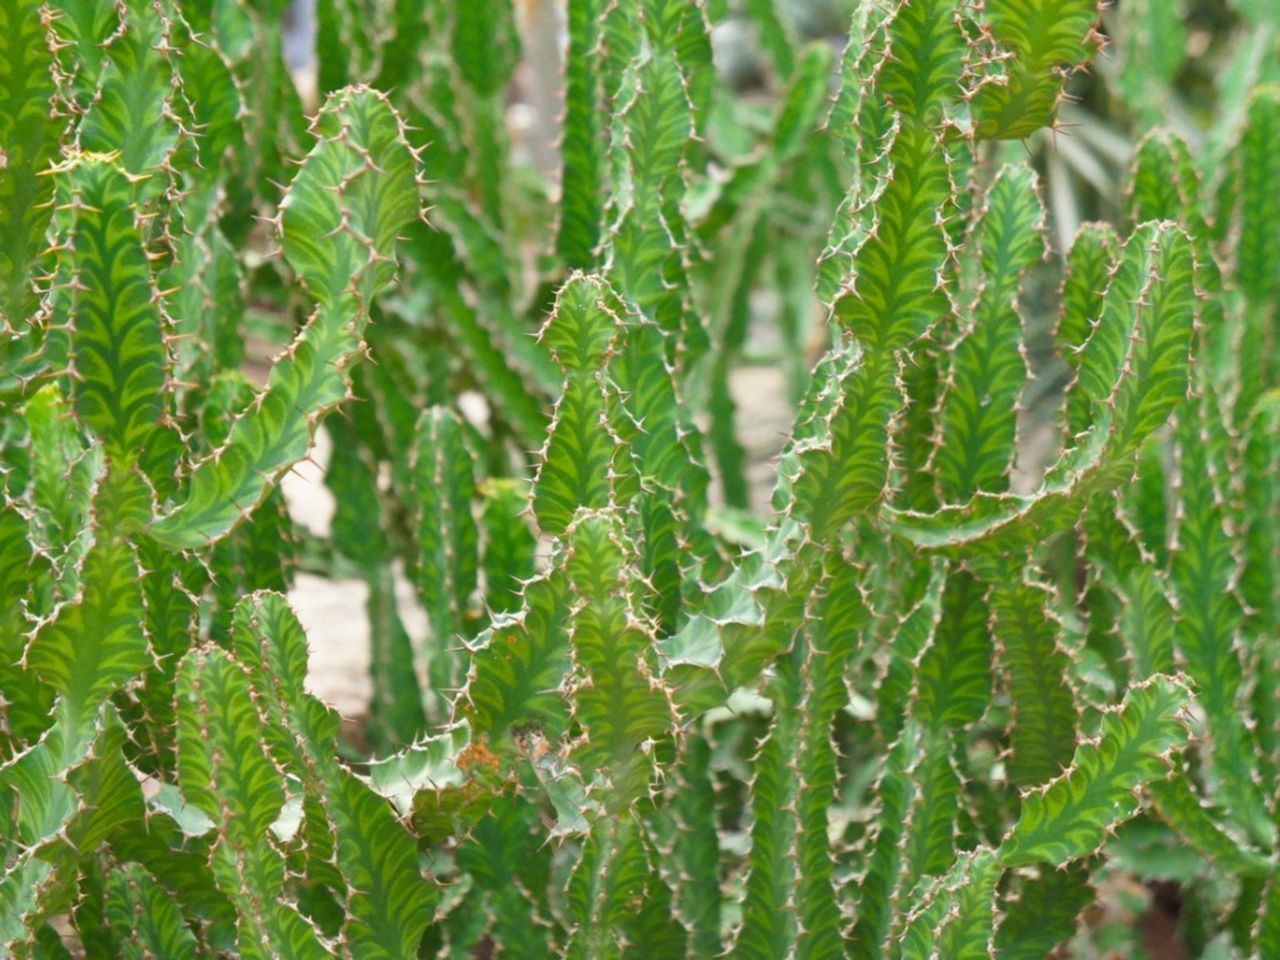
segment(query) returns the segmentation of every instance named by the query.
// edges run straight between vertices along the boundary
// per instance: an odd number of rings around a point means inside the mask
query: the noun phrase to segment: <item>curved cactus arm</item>
[[[199,166],[182,170],[188,182],[208,183],[217,181],[222,164],[236,165],[246,146],[242,118],[245,108],[244,100],[228,59],[206,25],[199,24],[203,11],[187,7],[175,24],[170,40],[181,52],[175,63],[193,131]]]
[[[619,434],[630,450],[639,485],[634,512],[640,529],[641,570],[653,587],[648,601],[656,617],[660,633],[668,634],[676,628],[683,571],[691,566],[684,544],[694,544],[696,553],[703,553],[699,541],[709,479],[698,455],[699,438],[688,417],[666,355],[666,339],[656,324],[644,317],[633,317],[620,348],[609,364],[609,375],[620,394]],[[629,484],[615,483],[616,500],[623,503],[629,497]]]
[[[153,799],[145,812],[147,819],[146,829],[137,829],[135,823],[124,823],[110,835],[109,842],[112,855],[119,860],[138,863],[156,879],[186,917],[198,924],[204,932],[207,944],[214,949],[234,951],[236,936],[236,914],[233,906],[220,891],[211,874],[208,838],[212,825],[201,815],[197,824],[185,816],[185,808],[180,808],[180,792],[171,787]]]
[[[56,158],[65,123],[54,115],[52,101],[55,91],[53,72],[54,60],[41,0],[17,0],[0,12],[0,35],[3,48],[0,58],[8,65],[0,81],[0,140],[5,146],[5,164],[0,170],[0,329],[5,335],[18,333],[40,303],[34,270],[44,246],[44,234],[51,218],[52,179],[41,176]]]
[[[1267,361],[1253,362],[1252,357],[1267,351],[1252,351],[1246,359],[1241,348],[1249,315],[1243,325],[1235,317],[1235,295],[1227,293],[1219,253],[1213,242],[1212,225],[1205,212],[1199,171],[1190,148],[1182,138],[1168,131],[1156,129],[1139,144],[1133,165],[1129,202],[1129,218],[1135,222],[1165,218],[1179,223],[1190,236],[1196,262],[1195,277],[1199,297],[1196,348],[1196,389],[1217,409],[1238,426],[1260,388],[1258,377]]]
[[[948,255],[946,234],[937,213],[950,203],[954,194],[946,155],[932,130],[914,125],[900,128],[888,153],[892,171],[874,206],[878,227],[854,256],[852,285],[833,304],[835,316],[868,350],[877,353],[903,349],[925,333],[936,320],[950,311],[950,303],[940,280]],[[939,13],[938,18],[945,24],[948,16]]]
[[[148,662],[148,648],[142,629],[142,608],[136,552],[129,542],[147,516],[147,501],[139,497],[132,480],[114,471],[102,480],[95,494],[92,519],[93,543],[86,555],[80,572],[81,588],[75,600],[59,607],[53,618],[38,630],[24,655],[28,665],[59,697],[57,719],[66,734],[62,749],[73,753],[87,748],[92,738],[92,717],[109,695],[121,687]]]
[[[865,351],[859,372],[848,377],[824,429],[798,449],[799,475],[791,484],[792,514],[813,528],[819,539],[883,498],[888,488],[893,419],[904,399],[898,371],[902,355],[952,308],[943,281],[950,258],[944,213],[954,201],[955,191],[940,126],[946,106],[956,94],[967,48],[952,0],[935,0],[900,6],[888,28],[892,54],[884,59],[877,74],[877,90],[893,103],[897,128],[888,147],[884,183],[859,212],[861,242],[852,253],[851,280],[833,304],[833,315]]]
[[[1091,425],[1049,471],[1038,492],[1029,496],[977,494],[965,504],[925,514],[882,508],[880,515],[894,533],[919,546],[934,549],[1019,550],[1074,523],[1085,501],[1127,479],[1135,452],[1186,397],[1194,315],[1193,257],[1186,235],[1170,224],[1151,224],[1137,230],[1126,245],[1121,264],[1106,294],[1101,321],[1084,347],[1078,379],[1068,400]]]
[[[701,319],[687,301],[687,229],[682,205],[686,186],[686,166],[696,128],[686,64],[697,77],[697,66],[680,62],[694,43],[703,42],[706,29],[701,3],[670,4],[665,0],[647,0],[639,5],[611,4],[605,16],[603,44],[612,75],[605,78],[606,91],[612,100],[613,119],[607,158],[614,180],[605,213],[608,224],[602,256],[610,282],[628,306],[658,325],[668,338],[667,353],[673,363],[680,357],[686,366],[701,357],[709,346]]]
[[[979,490],[998,491],[1008,488],[1008,473],[1014,461],[1018,399],[1028,379],[1023,350],[1024,336],[1017,298],[1021,275],[1045,256],[1044,228],[1045,212],[1039,200],[1037,178],[1028,165],[1004,166],[986,193],[985,205],[975,228],[982,273],[981,289],[972,311],[972,325],[952,348],[949,371],[940,406],[938,429],[940,439],[932,460],[940,499],[946,503],[962,503]]]
[[[1096,425],[1105,415],[1099,409],[1127,397],[1149,406],[1149,417],[1116,427],[1124,450],[1131,451],[1164,420],[1185,394],[1187,375],[1179,354],[1186,348],[1183,338],[1188,322],[1192,298],[1190,247],[1182,233],[1150,225],[1139,229],[1125,245],[1120,263],[1104,297],[1102,317],[1081,352],[1077,379],[1068,395],[1070,420]],[[1157,325],[1166,310],[1173,322]],[[1149,342],[1139,339],[1150,333],[1157,336]],[[1136,376],[1122,376],[1128,367]],[[1130,410],[1117,409],[1118,417]],[[1182,389],[1166,389],[1165,383]],[[1149,383],[1140,375],[1149,374]]]
[[[56,725],[43,742],[53,749],[37,748],[4,776],[6,790],[16,785],[16,833],[10,853],[10,870],[0,883],[0,904],[4,904],[4,946],[19,946],[14,955],[27,956],[20,946],[29,947],[46,921],[70,908],[77,898],[76,881],[81,870],[115,830],[141,830],[144,810],[138,779],[122,755],[127,736],[112,706],[105,703],[96,717],[97,726],[89,754],[60,770],[55,765],[68,757],[59,755],[62,732]],[[20,825],[25,819],[27,827],[37,821],[49,835],[28,847]],[[26,936],[10,941],[9,933],[25,924]]]
[[[345,366],[358,356],[372,298],[392,279],[396,236],[419,214],[416,162],[394,111],[380,93],[355,87],[333,95],[314,123],[317,143],[302,164],[281,205],[281,234],[285,256],[320,307],[304,330],[273,367],[268,386],[255,405],[236,421],[225,445],[194,468],[185,499],[151,525],[152,536],[173,548],[198,548],[225,535],[260,502],[281,473],[308,454],[318,418],[348,395]]]
[[[672,225],[665,222],[670,196],[680,178],[684,154],[692,131],[692,111],[680,66],[671,51],[659,50],[632,65],[624,75],[610,164],[625,164],[630,169],[609,205],[615,221],[609,233],[607,251],[611,281],[625,298],[672,335],[680,330],[680,291],[668,286]]]
[[[1182,717],[1188,694],[1177,681],[1158,675],[1129,690],[1122,705],[1105,713],[1099,738],[1079,746],[1072,768],[1046,786],[1024,795],[1021,816],[997,850],[979,849],[957,861],[948,876],[926,891],[909,917],[900,943],[901,957],[962,956],[989,957],[995,943],[1009,947],[1012,956],[1030,955],[1029,937],[1060,940],[1073,926],[1082,895],[1069,878],[1064,902],[1052,904],[1051,925],[1029,931],[1023,918],[998,924],[995,890],[1006,870],[1036,866],[1059,868],[1087,857],[1101,845],[1108,833],[1139,810],[1139,788],[1165,776],[1168,754],[1186,742],[1186,730]],[[997,933],[997,926],[1010,928],[1008,933]],[[1037,898],[1044,892],[1033,885]]]
[[[851,255],[861,247],[872,224],[863,214],[886,178],[888,146],[892,144],[898,121],[889,101],[874,88],[873,79],[882,66],[890,40],[890,26],[895,23],[896,6],[884,0],[856,6],[840,68],[840,85],[828,115],[826,127],[836,140],[846,161],[854,168],[849,187],[833,215],[825,247],[818,261],[817,292],[821,302],[830,303],[850,279]]]
[[[188,653],[178,674],[179,736],[178,758],[180,783],[184,797],[216,823],[217,837],[212,849],[212,874],[237,911],[239,953],[246,957],[322,958],[332,956],[308,921],[283,901],[286,877],[285,860],[268,835],[286,800],[282,775],[260,744],[261,724],[254,705],[249,679],[235,662],[220,648],[201,648]]]
[[[111,872],[106,881],[106,915],[111,931],[121,948],[120,960],[143,960],[148,957],[161,956],[178,960],[196,960],[199,955],[197,942],[177,907],[152,875],[143,867],[135,863],[121,865]]]
[[[1055,780],[1023,796],[1021,815],[997,852],[1003,865],[1012,868],[1034,864],[1060,865],[1089,856],[1104,841],[1107,832],[1136,812],[1139,805],[1138,786],[1166,776],[1168,754],[1185,743],[1187,734],[1182,718],[1188,699],[1186,691],[1179,682],[1158,675],[1128,690],[1122,706],[1105,712],[1099,738],[1080,744],[1070,768]]]
[[[211,37],[194,34],[190,24],[203,12],[187,9],[169,39],[180,51],[176,64],[187,109],[183,122],[196,133],[188,150],[196,155],[181,166],[181,197],[170,204],[168,225],[174,257],[161,274],[160,285],[169,293],[165,306],[172,320],[175,392],[181,406],[190,385],[206,383],[217,371],[238,367],[245,351],[238,324],[244,313],[245,271],[237,252],[222,229],[221,218],[235,205],[245,203],[243,176],[247,171],[244,123],[245,104],[231,66]]]
[[[98,89],[102,73],[108,61],[103,51],[109,41],[120,32],[120,5],[92,0],[53,0],[48,7],[53,14],[52,30],[59,43],[55,44],[55,52],[63,77],[59,93],[78,114],[86,112]]]
[[[789,484],[790,513],[811,528],[816,537],[825,538],[855,516],[883,499],[887,493],[891,452],[887,442],[890,425],[902,401],[897,357],[889,351],[857,357],[832,383],[840,390],[838,404],[825,421],[823,434],[795,445],[795,475]]]
[[[995,57],[969,103],[975,132],[980,139],[1023,139],[1039,128],[1052,124],[1063,93],[1063,79],[1087,61],[1100,41],[1094,30],[1099,14],[1097,0],[993,0],[985,5],[983,19],[995,42],[1012,56],[1008,61]]]
[[[420,874],[415,844],[384,799],[334,757],[338,718],[329,708],[304,691],[307,660],[305,634],[284,597],[261,591],[245,598],[237,607],[232,639],[233,653],[248,672],[260,721],[266,727],[265,740],[283,766],[302,781],[309,797],[319,803],[336,842],[334,860],[346,886],[343,947],[352,957],[385,960],[413,954],[431,915],[436,893]]]

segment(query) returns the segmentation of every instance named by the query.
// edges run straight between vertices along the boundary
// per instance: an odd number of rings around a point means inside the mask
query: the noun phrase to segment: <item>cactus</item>
[[[1117,101],[1142,131],[1117,221],[1086,223],[1063,251],[1053,164],[1018,157],[1016,140],[1038,144],[1100,43],[1094,0],[870,0],[855,5],[844,55],[810,44],[791,4],[750,0],[736,13],[757,30],[776,102],[761,110],[714,67],[712,37],[731,5],[689,0],[568,0],[561,170],[549,178],[527,166],[506,115],[529,10],[510,1],[323,0],[317,5],[320,109],[308,125],[282,55],[283,3],[15,0],[5,9],[0,114],[0,956],[345,957],[1036,958],[1093,935],[1078,920],[1117,871],[1147,878],[1141,843],[1193,860],[1186,937],[1246,956],[1280,952],[1277,490],[1278,99],[1259,60],[1273,46],[1274,4],[1237,3],[1255,30],[1222,92],[1225,119],[1193,142],[1162,128],[1185,49],[1156,49],[1178,10],[1136,2],[1118,13]],[[308,640],[287,599],[296,566],[364,582],[374,696],[358,745],[307,684]],[[734,386],[772,317],[794,414],[762,516]],[[332,440],[325,481],[337,505],[327,536],[295,529],[279,480],[314,451],[322,427]],[[410,635],[402,578],[426,609],[426,636]],[[252,378],[265,328],[278,352],[261,387]],[[1140,84],[1143,58],[1158,55],[1158,83]]]

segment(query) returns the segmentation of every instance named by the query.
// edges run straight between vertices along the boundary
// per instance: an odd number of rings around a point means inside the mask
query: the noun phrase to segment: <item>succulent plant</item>
[[[1208,892],[1200,937],[1246,957],[1279,954],[1280,372],[1275,356],[1280,289],[1280,91],[1262,83],[1246,98],[1231,143],[1200,156],[1177,134],[1156,128],[1136,148],[1123,223],[1083,225],[1064,261],[1052,340],[1066,393],[1042,390],[1030,289],[1052,255],[1036,167],[1002,145],[1057,127],[1065,86],[1100,47],[1095,0],[870,0],[857,4],[838,64],[824,43],[801,49],[786,8],[746,2],[780,87],[768,110],[739,101],[715,67],[710,31],[728,4],[685,0],[567,0],[560,189],[521,166],[505,114],[521,41],[511,0],[319,0],[317,49],[322,106],[309,126],[281,52],[283,4],[274,0],[10,0],[0,15],[0,335],[0,604],[0,954],[105,957],[672,957],[1043,958],[1072,938],[1103,877],[1143,842],[1193,853]],[[355,575],[366,584],[374,697],[361,750],[340,740],[340,715],[307,689],[307,638],[286,597],[295,566]],[[754,514],[730,376],[750,344],[758,290],[770,288],[794,417],[765,515]],[[294,528],[280,477],[314,453],[321,425],[333,442],[325,479],[337,506],[328,538]],[[245,375],[245,347],[266,317],[290,333],[260,386]],[[396,586],[403,573],[428,615],[425,639],[406,630]],[[1142,118],[1168,110],[1168,99],[1134,91],[1131,59],[1121,89]],[[1048,455],[1033,455],[1033,406],[1049,426]],[[1155,21],[1153,4],[1124,6],[1127,21]]]

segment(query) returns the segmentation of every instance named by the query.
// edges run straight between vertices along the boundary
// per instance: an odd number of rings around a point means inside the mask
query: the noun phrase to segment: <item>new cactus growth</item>
[[[1067,86],[1102,46],[1095,0],[859,0],[838,59],[823,44],[801,49],[789,4],[741,3],[779,84],[775,107],[752,113],[717,67],[711,33],[730,5],[700,0],[566,0],[559,184],[525,167],[505,121],[525,15],[509,0],[317,0],[318,111],[308,124],[283,57],[283,2],[5,0],[0,38],[0,957],[326,957],[1040,959],[1078,935],[1082,915],[1142,841],[1193,856],[1206,893],[1194,946],[1208,956],[1280,956],[1280,369],[1275,359],[1280,311],[1280,89],[1256,62],[1275,47],[1261,29],[1225,97],[1235,119],[1196,148],[1163,128],[1141,138],[1117,220],[1080,225],[1070,249],[1056,249],[1043,163],[1017,145],[1058,131]],[[357,577],[367,591],[373,700],[360,746],[341,742],[341,716],[308,688],[308,639],[286,596],[297,567]],[[760,292],[768,292],[795,412],[760,516],[732,379],[760,323]],[[1178,58],[1165,50],[1159,89],[1143,90],[1134,69],[1167,15],[1153,3],[1124,4],[1117,90],[1144,128],[1168,111]],[[332,440],[325,479],[337,506],[326,537],[294,524],[279,481],[315,453],[320,429]],[[264,378],[252,360],[265,327],[280,347]],[[1274,4],[1240,1],[1241,15],[1280,29]],[[405,592],[425,608],[426,636],[406,628]]]

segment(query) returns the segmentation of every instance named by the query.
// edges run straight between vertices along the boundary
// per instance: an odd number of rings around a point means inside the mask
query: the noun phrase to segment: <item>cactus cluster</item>
[[[5,0],[0,33],[0,957],[322,957],[1042,959],[1073,938],[1100,886],[1160,855],[1195,859],[1184,942],[1200,956],[1280,956],[1280,87],[1263,84],[1280,14],[1268,0],[1237,3],[1259,28],[1223,99],[1232,119],[1197,148],[1157,127],[1135,149],[1122,218],[1082,225],[1064,260],[1054,329],[1036,330],[1022,301],[1052,256],[1039,176],[1019,142],[1057,128],[1066,87],[1102,46],[1097,0],[860,0],[838,63],[825,43],[805,48],[773,0],[744,2],[781,89],[767,111],[739,101],[715,63],[711,27],[729,8],[716,0],[567,0],[559,183],[519,163],[505,98],[520,59],[520,14],[510,0],[318,0],[316,49],[322,106],[309,124],[282,50],[284,0]],[[359,749],[340,738],[341,717],[307,689],[307,639],[286,598],[297,565],[366,583],[374,696]],[[769,290],[794,413],[766,512],[755,512],[730,376],[746,352],[761,290]],[[1145,121],[1171,110],[1167,86],[1138,84],[1134,67],[1170,16],[1159,3],[1124,3],[1117,88]],[[328,537],[295,528],[278,482],[315,451],[320,428],[333,440],[325,478],[337,505]],[[285,329],[263,382],[246,377],[246,341]],[[428,618],[425,640],[405,629],[396,584],[410,582]]]

